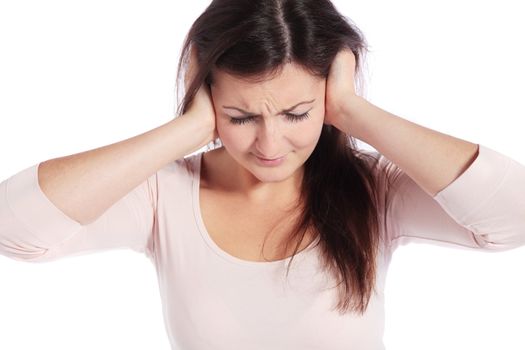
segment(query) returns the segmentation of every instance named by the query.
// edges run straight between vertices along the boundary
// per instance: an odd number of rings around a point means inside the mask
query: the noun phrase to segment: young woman
[[[367,44],[359,30],[345,19],[328,0],[292,1],[215,0],[193,24],[184,43],[178,74],[185,67],[186,94],[175,119],[150,131],[118,143],[36,164],[0,183],[0,254],[22,261],[42,262],[104,249],[128,247],[147,255],[157,270],[170,343],[178,349],[383,349],[384,307],[383,290],[389,263],[395,248],[416,238],[445,246],[492,251],[510,250],[525,244],[525,166],[489,148],[428,129],[374,106],[356,93],[354,80],[358,78]],[[355,137],[373,146],[379,152],[367,152],[357,149]],[[212,142],[217,143],[214,149],[187,156]]]

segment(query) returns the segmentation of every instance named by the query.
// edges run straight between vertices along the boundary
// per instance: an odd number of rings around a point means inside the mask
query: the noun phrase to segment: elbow
[[[15,246],[7,246],[4,244],[0,244],[0,254],[8,258],[16,261],[25,262],[30,262],[35,263],[48,261],[52,259],[49,253],[49,249],[41,248],[34,247],[29,249]]]
[[[474,237],[480,248],[481,248],[487,251],[496,252],[508,251],[525,246],[525,229],[523,229],[518,231],[514,231],[510,233],[504,233],[478,234],[474,235]]]

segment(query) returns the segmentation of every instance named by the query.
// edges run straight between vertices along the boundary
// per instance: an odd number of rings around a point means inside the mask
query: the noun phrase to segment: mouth
[[[282,158],[283,157],[271,158],[266,158],[258,157],[259,159],[269,161],[274,161]]]
[[[268,159],[270,158],[265,158],[255,155],[259,163],[260,164],[268,166],[269,165],[278,165],[282,163],[286,157],[286,155],[280,157],[274,158]]]

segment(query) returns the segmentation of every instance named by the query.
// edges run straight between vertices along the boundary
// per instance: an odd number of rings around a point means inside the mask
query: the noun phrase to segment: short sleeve
[[[67,216],[47,198],[38,183],[38,163],[23,170],[0,183],[0,254],[19,261],[39,262],[55,260],[64,257],[84,254],[112,249],[127,248],[143,253],[151,260],[154,251],[152,235],[155,218],[157,191],[157,172],[119,200],[92,223],[83,225]]]
[[[418,242],[465,249],[474,249],[486,251],[499,251],[512,249],[525,245],[525,166],[510,158],[483,145],[479,145],[478,155],[471,165],[456,179],[434,196],[428,194],[404,172],[381,155],[381,163],[393,165],[392,170],[400,175],[394,186],[390,189],[391,203],[387,213],[387,236],[392,250],[399,246],[412,242]]]

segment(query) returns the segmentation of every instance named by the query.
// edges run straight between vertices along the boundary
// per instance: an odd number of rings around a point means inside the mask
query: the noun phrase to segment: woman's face
[[[324,121],[325,105],[325,89],[326,79],[319,79],[290,62],[285,66],[279,75],[268,81],[253,83],[240,80],[224,72],[213,71],[214,83],[210,86],[216,117],[216,128],[222,143],[228,154],[252,175],[261,182],[281,182],[299,170],[313,151],[319,139]],[[284,158],[277,164],[270,164],[259,159],[258,156],[267,159]]]

